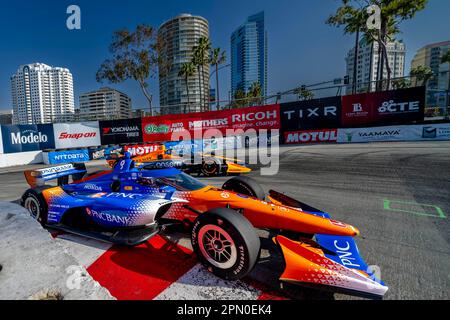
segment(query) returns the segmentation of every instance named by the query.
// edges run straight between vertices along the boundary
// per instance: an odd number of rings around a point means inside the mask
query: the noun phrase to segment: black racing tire
[[[39,187],[41,188],[30,189],[25,192],[21,199],[21,205],[26,209],[27,209],[31,216],[43,226],[47,225],[48,211],[48,206],[42,192],[47,189],[49,189],[52,187]]]
[[[225,208],[217,208],[200,215],[194,223],[191,235],[191,242],[195,253],[202,264],[212,273],[222,279],[234,281],[240,280],[251,272],[255,266],[260,256],[260,240],[254,228],[251,224],[244,216],[233,210]]]
[[[238,176],[229,180],[223,185],[222,189],[240,194],[263,200],[265,199],[266,195],[262,187],[256,181],[249,177],[242,176]]]
[[[221,163],[218,159],[214,158],[205,158],[202,164],[201,170],[201,174],[202,174],[207,177],[215,177],[220,175],[221,171]]]

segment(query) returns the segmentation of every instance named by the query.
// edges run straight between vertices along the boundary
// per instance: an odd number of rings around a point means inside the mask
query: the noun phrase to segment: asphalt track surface
[[[249,175],[258,181],[266,191],[270,189],[281,191],[310,205],[332,214],[333,218],[359,227],[362,235],[357,241],[362,255],[369,264],[380,266],[382,278],[390,288],[384,299],[450,299],[450,227],[448,218],[450,214],[450,142],[427,142],[423,143],[396,143],[302,146],[282,150],[279,174],[275,176],[261,176],[258,170]],[[246,282],[257,288],[263,287],[265,292],[269,290],[273,295],[294,299],[355,299],[349,295],[335,294],[288,285],[279,285],[277,278],[283,270],[283,261],[269,240],[270,236],[265,232],[261,232],[263,251],[261,261]],[[26,187],[22,174],[23,168],[15,168],[10,172],[0,171],[0,200],[17,201]],[[103,264],[112,259],[101,258],[88,270],[106,277]],[[213,286],[216,281],[195,267],[189,272],[204,278],[199,280]],[[209,184],[221,186],[227,178],[202,179]],[[103,252],[106,248],[90,241],[93,251]],[[116,250],[112,260],[129,259]],[[184,260],[187,269],[193,267],[196,261]],[[183,243],[189,243],[177,234],[171,237]],[[78,249],[71,249],[70,236],[65,240],[69,251]],[[174,298],[178,297],[162,294],[158,298]],[[236,287],[229,291],[230,296],[237,291]],[[175,274],[173,281],[184,274]],[[183,288],[175,286],[176,291],[182,292]],[[97,170],[101,167],[91,167],[90,170]],[[133,268],[132,262],[124,265]],[[158,268],[157,261],[151,268]],[[250,292],[248,298],[256,297]],[[124,299],[134,297],[124,295]],[[85,254],[80,260],[87,259]],[[109,288],[113,294],[115,288]]]

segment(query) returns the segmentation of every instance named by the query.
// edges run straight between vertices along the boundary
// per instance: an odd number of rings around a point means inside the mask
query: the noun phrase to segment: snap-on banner
[[[101,135],[101,141],[102,145],[120,144],[131,143],[143,143],[142,134],[142,122],[140,118],[134,118],[136,119],[119,120],[101,121],[99,122]]]
[[[40,124],[38,125],[15,125],[1,126],[3,146],[3,150],[4,154],[36,151],[55,148],[55,143],[53,129],[53,124]]]
[[[269,106],[250,107],[248,108],[189,114],[182,114],[142,118],[143,141],[148,142],[171,141],[180,139],[174,139],[174,134],[181,133],[190,133],[190,138],[184,140],[203,139],[202,135],[209,129],[219,130],[222,135],[225,135],[227,130],[241,130],[245,131],[249,129],[260,130],[279,130],[281,122],[280,119],[280,105],[267,105]]]
[[[283,133],[292,131],[324,129],[332,129],[340,127],[341,117],[341,97],[329,97],[331,98],[316,99],[307,101],[303,101],[281,104],[281,129]]]
[[[392,91],[380,92],[343,96],[342,99],[342,112],[341,127],[348,128],[375,125],[383,125],[404,124],[424,120],[425,100],[425,87],[416,87],[414,88],[403,89]]]
[[[92,122],[75,123],[65,124],[54,124],[54,132],[56,148],[57,149],[79,148],[100,146],[101,144],[99,125],[100,124],[96,121]]]

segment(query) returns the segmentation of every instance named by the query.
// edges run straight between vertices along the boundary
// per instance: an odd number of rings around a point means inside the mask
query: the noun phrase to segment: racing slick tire
[[[256,181],[251,178],[242,176],[238,176],[233,178],[229,180],[223,185],[222,189],[240,194],[256,198],[264,201],[266,195],[263,189]]]
[[[255,266],[260,256],[260,240],[254,228],[251,224],[244,216],[233,210],[225,208],[217,208],[200,215],[195,222],[192,231],[191,240],[194,251],[202,264],[211,272],[222,279],[234,281],[241,279],[251,272]]]
[[[202,174],[207,177],[214,177],[220,175],[222,166],[221,167],[221,163],[218,159],[214,158],[205,158],[202,164],[201,170],[201,174]]]
[[[43,226],[45,226],[47,222],[48,206],[42,192],[47,189],[52,188],[47,186],[48,187],[43,187],[32,189],[27,190],[24,194],[21,199],[21,205],[29,212],[31,216]]]

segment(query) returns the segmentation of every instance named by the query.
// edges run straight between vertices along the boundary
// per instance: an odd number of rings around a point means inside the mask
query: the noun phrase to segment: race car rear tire
[[[192,231],[191,240],[194,251],[202,264],[211,272],[222,279],[234,281],[241,279],[247,275],[252,271],[256,264],[260,254],[260,240],[254,228],[251,224],[244,216],[233,210],[224,208],[217,208],[200,215],[195,222]]]
[[[238,176],[233,178],[229,180],[223,185],[222,189],[244,195],[256,198],[264,201],[266,195],[262,187],[256,181],[251,178],[242,176]]]
[[[202,162],[201,172],[204,176],[209,177],[214,177],[220,175],[221,171],[221,164],[219,160],[215,158],[206,158],[208,159],[204,159],[203,164]]]
[[[45,226],[47,222],[48,212],[48,206],[42,192],[47,189],[52,187],[42,187],[40,188],[30,189],[26,191],[22,197],[21,201],[21,205],[27,210],[34,219],[38,221],[41,225]]]

